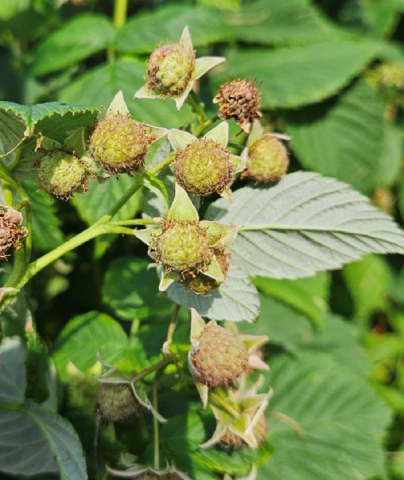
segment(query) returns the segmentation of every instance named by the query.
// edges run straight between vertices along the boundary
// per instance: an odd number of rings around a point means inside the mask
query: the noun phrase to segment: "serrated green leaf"
[[[157,322],[159,317],[166,318],[170,317],[173,306],[172,302],[158,292],[158,288],[159,280],[157,275],[155,269],[146,269],[150,262],[134,257],[125,257],[115,259],[109,266],[105,276],[102,293],[104,302],[122,319],[133,321],[135,318],[142,319],[152,316]]]
[[[0,102],[0,153],[8,153],[12,148],[16,147],[18,143],[34,134],[39,134],[62,143],[68,135],[68,132],[79,128],[93,125],[99,111],[81,106],[69,105],[57,102],[51,102],[34,105],[31,107],[10,102]],[[2,160],[8,165],[15,158],[15,152]]]
[[[75,317],[69,322],[59,335],[53,349],[52,357],[58,372],[62,379],[67,379],[67,373],[66,369],[70,361],[80,370],[84,372],[92,367],[97,361],[97,354],[100,353],[103,361],[117,366],[121,362],[126,362],[128,355],[128,349],[129,341],[127,336],[120,325],[110,317],[105,314],[97,312],[91,312]]]
[[[59,470],[61,480],[87,480],[86,465],[79,439],[71,424],[61,417],[32,402],[27,401],[24,405],[13,411],[2,411],[0,405],[0,469],[4,472],[16,475],[24,475],[28,472],[32,475],[55,472]]]
[[[110,209],[129,188],[131,188],[137,180],[127,175],[121,175],[119,179],[112,177],[103,183],[94,180],[89,182],[89,190],[84,194],[75,196],[71,201],[76,207],[82,219],[89,225],[100,219],[103,215],[107,213]],[[137,192],[125,204],[114,216],[114,221],[125,220],[133,218],[139,210],[141,204],[142,196],[142,192]]]
[[[271,371],[268,376],[270,384],[274,386],[274,394],[267,411],[274,412],[269,423],[269,442],[274,446],[274,453],[265,464],[259,467],[258,480],[291,478],[298,480],[355,480],[359,478],[384,477],[384,455],[381,439],[390,418],[390,411],[371,389],[367,383],[325,356],[316,354],[293,359],[289,356],[281,356],[271,362]]]
[[[60,220],[57,215],[57,211],[53,200],[50,195],[40,190],[38,186],[32,182],[24,181],[22,185],[29,196],[32,203],[32,221],[33,245],[36,250],[48,251],[57,247],[63,243],[63,234],[60,228]]]
[[[377,310],[386,310],[389,305],[388,295],[393,281],[393,276],[389,266],[385,260],[374,255],[367,255],[360,261],[345,266],[343,270],[343,274],[356,308],[356,316],[361,320],[366,321],[371,313]]]
[[[238,14],[229,18],[229,22],[233,27],[234,33],[238,40],[245,42],[258,43],[265,45],[272,44],[286,44],[301,43],[325,38],[331,34],[333,29],[315,8],[313,5],[306,0],[290,0],[281,2],[277,0],[260,0],[246,3]]]
[[[79,61],[105,48],[112,42],[115,32],[111,22],[108,18],[98,14],[86,13],[72,18],[42,42],[34,54],[32,71],[36,75],[44,75],[74,65]]]
[[[349,183],[364,193],[370,193],[375,185],[379,184],[380,173],[383,169],[382,162],[384,127],[384,106],[374,89],[364,82],[358,82],[350,88],[338,99],[334,99],[319,105],[305,108],[287,115],[287,133],[292,136],[291,147],[304,167]]]
[[[190,108],[185,106],[178,113],[172,101],[141,99],[132,99],[134,93],[144,84],[145,68],[145,63],[131,59],[123,59],[99,67],[84,74],[70,83],[68,87],[62,90],[59,96],[60,100],[70,103],[78,103],[99,109],[101,105],[109,105],[118,91],[122,90],[129,109],[134,116],[138,119],[157,126],[161,125],[168,128],[181,126],[192,119]]]
[[[218,320],[226,320],[238,322],[244,320],[248,322],[254,321],[259,313],[259,301],[256,289],[251,283],[247,275],[234,265],[231,265],[228,272],[227,282],[209,296],[205,296],[197,295],[189,291],[182,285],[176,282],[169,287],[167,291],[169,297],[178,304],[188,309],[193,308],[202,316]]]
[[[339,365],[363,377],[370,373],[370,363],[358,341],[358,333],[355,328],[341,317],[331,314],[327,314],[323,316],[321,329],[314,329],[308,318],[285,304],[270,297],[260,294],[261,313],[257,321],[254,325],[243,323],[239,325],[239,329],[244,333],[255,335],[266,335],[270,337],[269,350],[271,350],[271,345],[279,346],[297,358],[307,353],[328,355]]]
[[[327,302],[329,283],[329,275],[321,273],[313,277],[302,279],[291,280],[283,279],[284,280],[259,277],[253,280],[254,285],[261,291],[268,295],[278,299],[282,301],[301,313],[302,313],[312,320],[313,324],[317,326],[322,326],[324,313],[327,311]]]
[[[230,40],[232,36],[232,30],[227,24],[223,13],[215,9],[201,6],[189,5],[179,5],[171,4],[137,15],[129,20],[117,33],[114,45],[118,50],[134,53],[149,53],[164,42],[169,43],[178,42],[185,25],[188,26],[194,46],[203,46],[215,42]]]
[[[358,42],[342,40],[328,40],[318,43],[290,48],[282,48],[274,50],[262,49],[233,49],[228,52],[224,75],[228,77],[244,77],[246,72],[254,72],[254,76],[260,85],[263,108],[292,108],[318,102],[331,96],[351,81],[378,52],[379,46],[370,42]]]
[[[259,275],[271,278],[296,278],[313,275],[317,271],[339,268],[343,264],[353,261],[368,253],[404,253],[404,232],[386,215],[368,203],[368,199],[352,189],[347,185],[314,173],[304,172],[296,172],[285,177],[273,188],[262,188],[246,187],[235,192],[233,202],[230,206],[220,199],[211,205],[206,215],[210,220],[219,221],[223,223],[241,225],[235,243],[230,248],[233,252],[233,262],[250,275]]]

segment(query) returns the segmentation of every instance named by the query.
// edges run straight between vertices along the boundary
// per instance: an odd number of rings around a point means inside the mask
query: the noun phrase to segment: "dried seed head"
[[[163,46],[153,51],[147,62],[147,87],[164,97],[169,96],[177,96],[183,92],[187,86],[191,78],[195,62],[195,53],[192,48],[181,43],[176,43]]]
[[[10,207],[1,207],[0,212],[0,259],[7,259],[7,253],[11,248],[18,249],[21,247],[20,242],[28,236],[28,230],[24,227],[20,227],[23,219],[21,213]]]
[[[99,122],[92,135],[89,146],[92,157],[98,162],[107,170],[114,174],[126,173],[135,171],[144,166],[144,158],[147,152],[148,146],[155,140],[149,136],[147,127],[144,124],[137,122],[129,115],[118,113],[114,115],[108,115],[100,122]]]
[[[239,80],[230,81],[221,86],[212,102],[219,104],[219,111],[218,116],[224,120],[234,118],[243,130],[249,132],[250,122],[262,115],[260,111],[261,105],[261,97],[259,91],[252,82],[244,79],[237,79]]]
[[[138,415],[142,412],[143,408],[136,399],[129,384],[123,384],[101,383],[98,393],[97,400],[98,412],[102,418],[108,421],[124,421],[132,414]]]
[[[150,246],[150,248],[158,262],[162,264],[166,272],[173,271],[182,274],[195,274],[204,270],[212,260],[213,254],[213,250],[210,246],[210,240],[206,229],[201,227],[198,221],[167,221],[163,226],[162,233],[154,238]]]
[[[201,196],[207,196],[216,192],[221,193],[232,181],[232,169],[229,152],[223,148],[215,141],[208,139],[200,139],[191,143],[183,150],[178,151],[173,165],[176,178],[179,184],[188,192]]]
[[[232,384],[239,376],[249,371],[248,362],[248,352],[244,344],[238,335],[227,329],[217,325],[215,322],[209,322],[205,327],[198,341],[199,345],[195,348],[190,357],[193,367],[198,374],[195,378],[197,381],[211,387],[215,387]]]
[[[249,148],[247,162],[247,168],[242,174],[242,178],[248,177],[256,181],[265,183],[277,181],[286,174],[289,164],[288,152],[282,142],[274,135],[269,134],[263,136],[258,140]]]

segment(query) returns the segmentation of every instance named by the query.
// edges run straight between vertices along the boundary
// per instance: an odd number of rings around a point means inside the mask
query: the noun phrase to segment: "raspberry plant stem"
[[[131,383],[134,383],[142,379],[149,374],[155,371],[162,370],[169,364],[173,362],[177,356],[176,354],[171,354],[164,356],[160,361],[153,365],[145,369],[139,373],[133,376],[130,380]]]
[[[239,414],[238,410],[231,406],[226,400],[226,399],[221,398],[219,394],[213,392],[213,393],[210,394],[210,402],[215,405],[216,405],[229,414],[234,418],[238,418]]]
[[[114,6],[113,23],[116,28],[120,28],[126,23],[127,11],[128,0],[115,0]]]

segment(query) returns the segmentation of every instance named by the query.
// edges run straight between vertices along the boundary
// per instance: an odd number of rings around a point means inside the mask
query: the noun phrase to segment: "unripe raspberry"
[[[195,274],[188,274],[179,280],[187,289],[198,295],[209,295],[216,290],[221,286],[223,282],[217,280],[207,276],[202,273]],[[223,252],[215,252],[216,258],[217,259],[225,278],[229,267],[229,262],[230,254]]]
[[[150,247],[154,254],[157,261],[163,264],[165,271],[172,271],[180,273],[187,273],[203,271],[210,262],[213,256],[213,250],[210,246],[210,242],[207,230],[201,227],[197,221],[170,221],[165,223],[161,234],[154,239]]]
[[[227,429],[224,434],[220,439],[220,443],[224,445],[229,446],[233,448],[239,448],[246,445],[243,439],[238,435],[228,429]],[[266,423],[266,418],[263,412],[259,417],[257,422],[253,430],[253,434],[257,442],[257,445],[259,445],[265,441],[267,428]],[[253,415],[252,413],[251,419]]]
[[[130,172],[138,169],[144,166],[144,158],[147,152],[147,148],[153,140],[148,135],[147,127],[144,124],[137,122],[129,115],[118,113],[113,115],[108,115],[100,122],[99,122],[92,135],[89,146],[92,157],[98,162],[107,170],[114,174],[118,174]]]
[[[182,93],[188,84],[190,80],[195,62],[195,54],[192,48],[181,43],[175,43],[162,46],[154,51],[149,58],[147,62],[147,73],[148,77],[147,84],[149,88],[162,96],[169,96],[178,95]]]
[[[98,412],[103,419],[114,422],[117,421],[124,421],[132,414],[138,415],[142,411],[142,407],[136,399],[129,384],[123,384],[101,383],[98,393],[97,400]]]
[[[49,193],[59,198],[67,200],[72,197],[75,192],[84,192],[88,190],[87,173],[85,163],[75,156],[69,153],[61,151],[54,151],[46,154],[40,161],[38,173],[38,181],[40,186]]]
[[[242,178],[248,177],[256,181],[265,183],[277,181],[286,174],[289,164],[288,152],[280,140],[274,135],[268,134],[259,139],[249,148],[247,162],[247,169],[241,174]]]
[[[230,81],[221,86],[213,102],[219,104],[219,111],[218,116],[224,120],[234,118],[244,131],[249,131],[249,122],[262,115],[260,111],[261,105],[261,97],[259,91],[252,82],[244,79],[237,79],[239,80]]]
[[[193,367],[198,375],[194,377],[197,381],[211,387],[215,387],[232,384],[239,376],[245,373],[249,370],[248,363],[248,352],[244,344],[238,335],[227,329],[217,325],[215,322],[209,322],[204,328],[201,335],[198,340],[199,345],[193,351],[190,358]]]
[[[10,207],[2,207],[6,209],[4,211],[0,209],[0,259],[6,259],[8,250],[12,248],[19,249],[21,245],[19,243],[28,236],[28,230],[24,227],[20,227],[23,219],[21,213]]]
[[[201,196],[207,196],[216,192],[221,193],[232,181],[232,167],[230,161],[230,153],[219,145],[218,143],[210,139],[200,139],[191,143],[183,150],[178,151],[174,163],[174,173],[179,184],[188,192]]]

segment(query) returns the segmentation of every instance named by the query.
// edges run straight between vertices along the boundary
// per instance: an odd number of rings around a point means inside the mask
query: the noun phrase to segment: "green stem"
[[[155,469],[158,470],[160,466],[159,445],[159,422],[156,416],[153,414],[153,426],[154,448],[154,460],[153,464]],[[163,371],[160,370],[153,382],[152,389],[152,402],[154,410],[158,412],[158,381],[159,373]]]
[[[165,345],[168,350],[170,343],[171,345],[173,335],[174,333],[176,322],[180,308],[180,305],[175,304],[174,310],[171,316],[167,334]]]
[[[117,226],[122,225],[157,225],[159,224],[155,221],[151,219],[135,219],[133,220],[123,220],[119,221],[109,222],[109,225]]]
[[[210,403],[215,404],[232,416],[233,418],[237,418],[240,414],[238,410],[230,405],[231,404],[227,403],[226,399],[222,398],[216,393],[211,393],[210,396]]]
[[[114,9],[113,20],[113,24],[116,28],[120,28],[125,25],[127,16],[127,10],[128,0],[115,0]]]
[[[177,355],[175,354],[171,354],[167,355],[161,360],[155,364],[145,369],[141,372],[133,376],[129,381],[134,383],[142,379],[149,374],[155,371],[162,369],[167,365],[173,362]]]
[[[0,163],[0,177],[3,181],[7,183],[17,191],[21,196],[23,200],[28,200],[29,202],[29,198],[25,191],[8,173],[7,167],[1,162]]]
[[[186,101],[191,106],[195,113],[196,113],[199,124],[202,124],[206,122],[206,117],[203,104],[201,103],[199,98],[197,94],[192,90],[191,90],[188,96]]]
[[[5,287],[11,287],[19,290],[35,275],[44,268],[68,252],[99,235],[112,233],[117,234],[121,234],[134,235],[133,230],[128,228],[97,223],[80,233],[52,251],[46,254],[30,264],[24,271],[14,272],[5,284]],[[18,292],[11,292],[6,296],[4,301],[0,305],[0,313],[4,310]]]
[[[150,173],[154,175],[173,162],[175,158],[175,152],[173,152],[166,157],[160,162],[155,166],[149,170],[147,171]]]
[[[217,115],[216,117],[199,124],[192,133],[195,137],[199,137],[204,131],[207,128],[215,122],[218,118]]]

